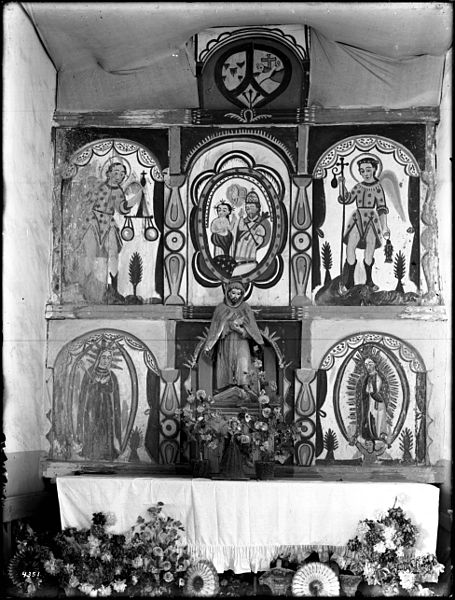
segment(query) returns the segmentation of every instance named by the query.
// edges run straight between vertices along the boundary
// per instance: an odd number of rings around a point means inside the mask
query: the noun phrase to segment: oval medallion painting
[[[196,229],[204,270],[209,279],[216,281],[226,281],[233,277],[239,277],[246,282],[257,280],[263,281],[275,277],[280,268],[278,257],[285,234],[285,226],[280,198],[282,194],[282,184],[277,174],[261,168],[239,167],[224,170],[211,177],[202,185],[196,215]]]

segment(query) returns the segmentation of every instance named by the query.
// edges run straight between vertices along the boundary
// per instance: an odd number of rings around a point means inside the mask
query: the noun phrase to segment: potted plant
[[[415,546],[418,529],[406,515],[400,506],[395,506],[396,503],[384,513],[378,515],[376,519],[365,519],[360,521],[355,536],[348,541],[347,546],[348,550],[346,563],[344,567],[357,575],[361,575],[370,586],[378,586],[381,595],[429,595],[429,591],[420,584],[437,580],[439,575],[444,569],[433,554],[417,554]]]

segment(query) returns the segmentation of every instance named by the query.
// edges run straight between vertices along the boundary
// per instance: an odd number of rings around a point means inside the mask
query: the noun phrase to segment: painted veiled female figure
[[[210,354],[216,345],[216,387],[219,391],[231,385],[244,386],[248,385],[248,376],[252,368],[251,359],[250,340],[257,344],[262,345],[264,341],[257,325],[252,308],[243,300],[245,289],[240,281],[233,280],[226,285],[224,301],[216,307],[209,330],[204,350]]]
[[[81,455],[88,459],[114,460],[120,454],[121,434],[120,405],[118,379],[111,369],[113,356],[111,350],[105,349],[100,351],[92,367],[86,371],[82,380],[79,401],[77,425],[77,437],[82,446]]]

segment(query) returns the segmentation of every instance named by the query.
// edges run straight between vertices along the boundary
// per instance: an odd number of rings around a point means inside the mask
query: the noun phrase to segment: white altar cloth
[[[289,553],[305,558],[312,549],[342,553],[349,538],[353,537],[359,520],[376,516],[379,511],[385,511],[397,501],[421,531],[416,548],[424,552],[435,552],[437,539],[439,492],[438,488],[429,484],[400,482],[333,482],[300,480],[234,481],[199,479],[184,479],[173,477],[89,476],[68,476],[56,478],[62,527],[89,528],[93,512],[111,513],[115,522],[108,528],[111,533],[124,533],[135,523],[137,516],[147,517],[147,508],[161,500],[164,514],[182,521],[191,556],[209,558],[220,573],[232,568],[235,573],[264,571],[280,552]]]

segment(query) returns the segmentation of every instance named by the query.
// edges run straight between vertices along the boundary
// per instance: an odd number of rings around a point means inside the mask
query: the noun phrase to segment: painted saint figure
[[[247,271],[251,270],[257,264],[257,252],[269,242],[271,232],[268,213],[261,213],[261,207],[259,198],[256,192],[253,190],[247,194],[245,201],[245,213],[242,208],[240,212],[235,245],[234,256],[237,264],[240,268],[235,270],[235,274],[239,274],[243,272],[242,265],[247,265]]]
[[[231,217],[233,210],[232,206],[226,201],[222,201],[215,207],[218,215],[211,223],[210,228],[212,234],[211,239],[214,246],[214,256],[225,255],[230,255],[230,252],[233,240],[233,234],[232,232],[236,224],[236,218],[234,215]]]
[[[378,170],[379,162],[370,156],[358,160],[358,168],[362,181],[356,184],[350,193],[344,188],[344,177],[339,177],[342,193],[337,200],[342,204],[350,204],[356,201],[356,210],[350,217],[343,233],[343,241],[346,245],[346,260],[344,268],[344,280],[345,286],[348,290],[354,286],[354,274],[357,262],[356,257],[356,248],[364,249],[364,264],[366,275],[366,285],[375,291],[379,289],[374,283],[372,277],[372,269],[374,262],[374,251],[382,245],[382,238],[386,239],[390,238],[390,231],[387,224],[387,215],[389,211],[386,202],[383,188],[376,176]]]
[[[362,386],[361,410],[360,421],[360,435],[366,440],[382,440],[387,443],[389,437],[390,429],[388,421],[388,395],[385,393],[386,387],[381,376],[377,371],[375,362],[370,358],[365,358],[364,365],[366,372],[366,376]]]
[[[249,382],[248,377],[252,367],[252,362],[250,346],[250,341],[261,346],[264,342],[258,327],[251,307],[243,299],[246,290],[240,281],[232,280],[226,286],[224,301],[217,306],[214,313],[204,348],[205,352],[211,355],[216,345],[216,387],[218,391],[233,385],[247,387]]]
[[[113,358],[112,350],[102,349],[99,353],[93,365],[85,373],[82,380],[79,399],[77,422],[77,438],[82,447],[81,454],[85,458],[93,460],[114,460],[120,454],[121,438],[121,425],[119,387],[117,378],[111,367]]]
[[[127,172],[125,165],[120,162],[112,162],[106,170],[106,180],[99,185],[92,193],[93,201],[89,215],[86,219],[88,226],[83,238],[83,242],[86,248],[87,262],[85,270],[89,269],[88,273],[89,277],[91,272],[97,270],[97,264],[101,258],[106,263],[105,268],[110,276],[111,283],[108,284],[105,299],[110,303],[123,303],[124,299],[118,292],[118,259],[123,243],[118,226],[115,220],[115,213],[127,215],[139,199],[136,193],[129,202],[121,185],[126,178]],[[105,282],[105,272],[98,275]]]

